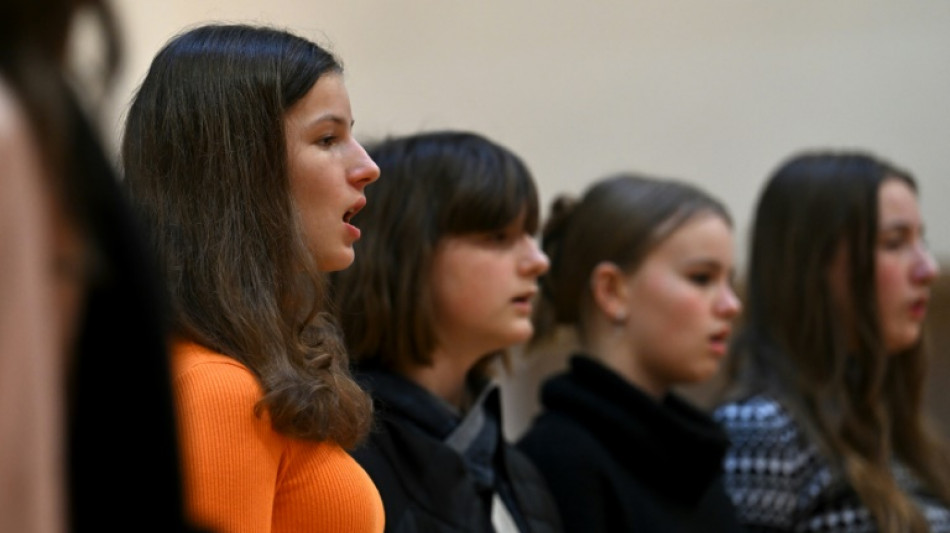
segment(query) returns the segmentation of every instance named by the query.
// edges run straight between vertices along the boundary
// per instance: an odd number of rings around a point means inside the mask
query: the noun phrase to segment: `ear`
[[[590,281],[593,300],[599,311],[614,323],[620,323],[625,321],[628,315],[627,300],[627,275],[614,263],[605,261],[596,265],[592,271]]]

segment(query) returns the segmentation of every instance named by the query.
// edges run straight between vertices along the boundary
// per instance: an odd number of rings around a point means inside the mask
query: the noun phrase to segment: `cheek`
[[[879,256],[876,265],[876,288],[878,304],[882,312],[886,313],[891,305],[898,301],[900,296],[899,292],[903,286],[904,274],[904,266],[897,259],[885,256]]]
[[[339,212],[340,221],[342,218],[342,209],[338,206],[339,202],[338,193],[320,176],[303,172],[298,171],[291,174],[290,185],[294,208],[303,224],[306,237],[311,242],[318,240],[323,233],[331,228]]]
[[[682,333],[700,320],[706,307],[704,302],[692,287],[680,280],[673,278],[660,277],[647,281],[642,294],[634,299],[633,305],[647,306],[646,311],[654,316],[652,327],[665,332]]]
[[[475,306],[481,301],[480,294],[484,295],[481,280],[491,277],[483,271],[479,276],[468,254],[448,253],[437,257],[433,264],[431,289],[437,313],[444,315],[455,315],[458,311]]]

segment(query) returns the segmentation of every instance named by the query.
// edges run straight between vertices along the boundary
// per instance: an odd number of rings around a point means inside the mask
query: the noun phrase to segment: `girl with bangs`
[[[333,289],[348,347],[362,381],[374,398],[379,422],[366,443],[352,453],[379,487],[387,517],[386,531],[542,532],[559,530],[557,514],[542,480],[529,462],[503,439],[498,391],[487,370],[507,348],[528,340],[533,332],[531,318],[538,277],[548,269],[548,260],[533,238],[538,222],[538,201],[534,181],[523,161],[509,150],[475,133],[444,131],[387,139],[367,148],[381,170],[382,180],[366,192],[371,207],[353,218],[367,234],[356,246],[357,258],[352,268],[333,275]]]

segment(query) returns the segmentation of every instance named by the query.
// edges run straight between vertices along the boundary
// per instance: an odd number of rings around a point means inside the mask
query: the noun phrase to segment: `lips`
[[[531,302],[537,293],[537,289],[533,289],[515,297],[511,300],[517,303],[531,303]]]
[[[910,306],[910,313],[912,317],[916,319],[921,320],[925,317],[927,308],[928,301],[928,297],[922,297],[913,301]]]
[[[343,221],[348,224],[349,224],[351,220],[366,204],[366,197],[360,197],[360,199],[355,203],[344,213],[343,217]]]
[[[714,353],[720,356],[724,355],[727,351],[728,343],[731,331],[727,328],[709,336],[710,345]]]
[[[730,329],[727,328],[716,333],[710,336],[710,339],[717,342],[724,342],[728,341],[730,334]]]

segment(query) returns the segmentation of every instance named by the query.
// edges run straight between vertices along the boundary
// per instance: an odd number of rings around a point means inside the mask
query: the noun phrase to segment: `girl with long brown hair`
[[[325,272],[346,268],[354,259],[353,243],[361,236],[350,218],[365,205],[364,188],[379,177],[379,170],[353,135],[353,116],[339,61],[323,47],[286,31],[263,27],[213,24],[195,28],[174,38],[158,53],[130,108],[122,149],[125,178],[133,200],[145,215],[161,264],[172,309],[174,384],[180,414],[188,509],[193,520],[216,531],[306,531],[381,532],[384,516],[378,492],[365,473],[345,451],[365,435],[372,419],[369,398],[349,375],[348,357],[326,303]]]
[[[779,167],[763,188],[755,214],[747,289],[748,313],[731,352],[731,391],[715,413],[730,435],[732,445],[725,461],[726,483],[743,521],[753,531],[879,531],[891,533],[950,532],[950,460],[945,446],[928,430],[922,402],[926,360],[922,336],[930,288],[939,270],[925,243],[916,184],[910,174],[868,153],[819,151],[797,154]]]

